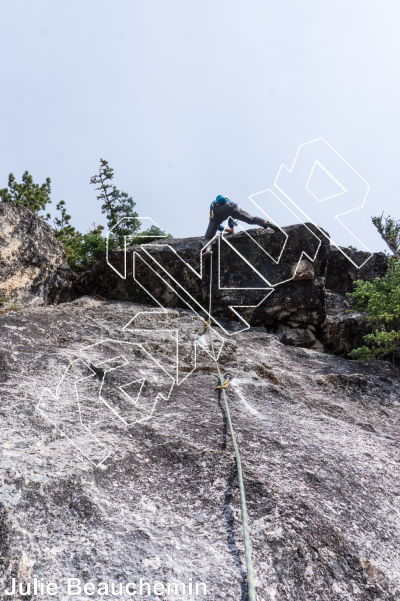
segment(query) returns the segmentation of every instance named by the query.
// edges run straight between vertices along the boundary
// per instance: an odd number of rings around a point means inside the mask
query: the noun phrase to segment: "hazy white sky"
[[[6,186],[10,171],[19,179],[26,168],[40,184],[50,175],[52,182],[53,216],[56,202],[64,198],[77,228],[86,231],[93,222],[106,224],[89,180],[98,169],[100,156],[108,160],[115,171],[114,184],[134,197],[138,214],[152,217],[159,225],[177,237],[203,235],[207,226],[209,202],[222,193],[254,213],[248,196],[272,187],[281,163],[290,167],[300,144],[323,137],[371,186],[359,223],[366,243],[373,250],[385,249],[369,218],[384,211],[400,219],[399,145],[400,68],[399,3],[392,1],[350,0],[245,0],[239,2],[232,0],[113,0],[26,1],[2,2],[0,47],[1,63],[0,187]],[[344,229],[340,244],[354,244]]]

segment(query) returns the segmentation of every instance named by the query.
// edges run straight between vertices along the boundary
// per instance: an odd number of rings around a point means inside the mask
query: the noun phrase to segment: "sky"
[[[64,2],[19,0],[1,4],[0,71],[2,85],[0,133],[0,187],[6,187],[10,171],[19,180],[26,169],[38,184],[51,177],[53,203],[49,208],[54,218],[58,201],[65,200],[72,224],[84,233],[93,223],[107,225],[89,178],[98,171],[101,157],[114,169],[114,185],[134,198],[138,215],[152,218],[161,228],[177,237],[203,236],[208,222],[209,204],[219,193],[227,196],[252,214],[278,215],[279,225],[294,224],[300,215],[278,210],[287,197],[273,185],[282,164],[290,170],[301,145],[321,138],[349,165],[335,175],[324,162],[318,173],[343,183],[349,168],[366,186],[354,192],[363,208],[349,216],[348,230],[337,223],[332,206],[321,219],[338,244],[377,251],[387,248],[371,222],[371,216],[384,214],[400,219],[399,145],[400,133],[400,37],[398,33],[400,2],[367,0],[240,0],[148,0],[84,0]],[[262,194],[264,205],[256,207],[250,198],[269,188],[278,196]],[[314,180],[313,191],[323,184]],[[341,208],[348,200],[341,197]]]

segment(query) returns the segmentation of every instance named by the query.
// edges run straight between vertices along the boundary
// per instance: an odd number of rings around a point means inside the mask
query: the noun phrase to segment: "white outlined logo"
[[[257,193],[249,197],[252,202],[264,215],[268,216],[268,207],[271,207],[271,194],[274,202],[278,201],[282,205],[297,219],[302,223],[306,220],[313,223],[324,237],[328,237],[330,243],[338,248],[355,267],[360,268],[371,258],[372,252],[346,224],[346,216],[363,208],[369,191],[370,186],[343,157],[332,148],[322,137],[300,145],[290,169],[282,164],[280,168],[274,183],[275,188],[284,195],[286,202],[269,189]],[[349,257],[340,247],[337,237],[341,233],[338,224],[348,232],[370,255],[366,258]],[[318,194],[313,188],[312,183],[317,171],[333,182],[337,191],[331,195]],[[329,237],[327,235],[333,228],[335,233]]]
[[[101,466],[113,452],[114,442],[107,429],[129,428],[134,424],[147,421],[152,418],[159,403],[168,401],[175,386],[180,386],[204,360],[209,363],[213,360],[209,337],[204,330],[204,322],[200,319],[190,321],[192,335],[177,328],[170,312],[164,309],[156,309],[152,311],[139,311],[122,329],[122,333],[130,333],[130,340],[107,338],[82,348],[80,352],[82,358],[75,359],[67,367],[54,392],[48,387],[44,388],[36,409],[43,416],[88,460],[96,467]],[[218,359],[223,348],[224,339],[215,331],[214,346]],[[159,327],[154,328],[155,321]]]

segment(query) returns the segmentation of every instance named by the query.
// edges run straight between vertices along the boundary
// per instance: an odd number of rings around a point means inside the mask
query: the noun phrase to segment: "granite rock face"
[[[69,283],[70,272],[62,244],[55,239],[52,229],[44,220],[23,206],[13,203],[0,203],[0,301],[5,305],[19,302],[32,304],[39,304],[45,302],[52,294],[52,289]]]
[[[318,350],[323,350],[323,345],[319,344],[312,330],[310,329],[305,329],[293,324],[294,328],[287,325],[279,325],[277,329],[277,333],[279,341],[287,345],[309,348],[318,348]]]
[[[245,321],[253,326],[263,326],[274,332],[282,323],[288,328],[299,327],[320,332],[325,320],[325,280],[329,247],[328,242],[312,224],[283,227],[285,234],[280,233],[270,234],[261,229],[248,230],[232,236],[226,236],[213,244],[213,301],[212,314],[215,319]],[[205,264],[201,273],[200,254],[203,242],[202,238],[159,240],[154,245],[132,246],[126,250],[126,271],[124,250],[110,251],[109,261],[113,269],[103,260],[84,273],[78,275],[67,292],[60,290],[60,298],[76,298],[83,294],[94,294],[104,298],[155,304],[155,299],[166,307],[194,308],[203,317],[207,315],[209,298],[210,262]]]
[[[200,318],[182,309],[156,313],[154,307],[85,297],[55,306],[28,308],[0,316],[1,441],[0,484],[1,596],[13,577],[25,585],[35,576],[58,584],[57,601],[93,596],[67,597],[66,577],[78,578],[83,582],[123,584],[144,582],[185,583],[187,596],[171,596],[188,600],[188,583],[207,583],[207,599],[246,600],[246,581],[239,496],[233,450],[222,402],[215,388],[218,383],[215,366],[209,354],[209,334]],[[399,449],[400,387],[399,371],[384,362],[353,362],[328,354],[281,344],[276,336],[257,326],[240,334],[238,321],[229,323],[230,336],[214,326],[213,335],[224,376],[232,377],[227,396],[241,452],[247,501],[257,601],[400,600],[400,453]],[[113,597],[110,592],[108,598],[132,599],[128,594]]]
[[[377,277],[383,277],[386,273],[388,266],[388,256],[382,252],[376,253],[359,269],[354,266],[354,263],[358,265],[363,263],[369,257],[369,253],[360,251],[352,251],[348,248],[340,247],[341,251],[333,245],[329,248],[328,265],[326,277],[326,288],[332,291],[343,295],[348,292],[352,292],[354,288],[353,283],[356,280],[372,281]],[[355,262],[353,263],[346,258],[343,253]]]
[[[326,293],[326,319],[323,326],[321,338],[326,349],[331,350],[343,355],[347,355],[352,349],[364,346],[365,343],[362,337],[371,332],[368,324],[362,322],[362,314],[358,312],[348,312],[351,306],[345,296],[341,294],[327,290]]]
[[[311,224],[283,227],[284,233],[269,234],[260,228],[222,238],[213,244],[213,318],[221,320],[244,320],[252,326],[261,326],[276,334],[284,344],[321,350],[325,349],[345,355],[352,349],[363,344],[362,336],[367,332],[361,322],[361,315],[346,313],[350,307],[344,294],[353,290],[353,282],[357,279],[372,280],[385,274],[387,269],[387,256],[377,252],[359,270]],[[155,304],[156,300],[166,307],[194,308],[204,318],[208,309],[210,263],[205,264],[201,273],[200,256],[203,238],[160,240],[151,245],[129,247],[125,255],[123,249],[110,252],[109,259],[112,269],[104,259],[84,273],[77,275],[68,290],[60,290],[59,298],[76,298],[84,294],[95,294],[102,298],[116,299]],[[368,253],[355,252],[342,248],[345,254],[358,265],[368,258]]]

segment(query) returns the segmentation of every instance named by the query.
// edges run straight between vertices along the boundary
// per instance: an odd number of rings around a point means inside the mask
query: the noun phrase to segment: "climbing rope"
[[[246,504],[241,462],[240,456],[232,423],[227,399],[225,391],[229,384],[229,378],[223,382],[218,361],[215,354],[212,336],[211,319],[212,293],[212,255],[210,258],[210,279],[209,302],[209,319],[206,323],[206,331],[208,328],[210,335],[210,340],[213,358],[215,362],[219,377],[220,385],[216,387],[216,390],[222,390],[227,418],[235,453],[236,462],[240,492],[241,508],[246,565],[249,601],[256,601],[253,576],[253,572],[251,556],[249,531],[248,526],[248,518]]]

